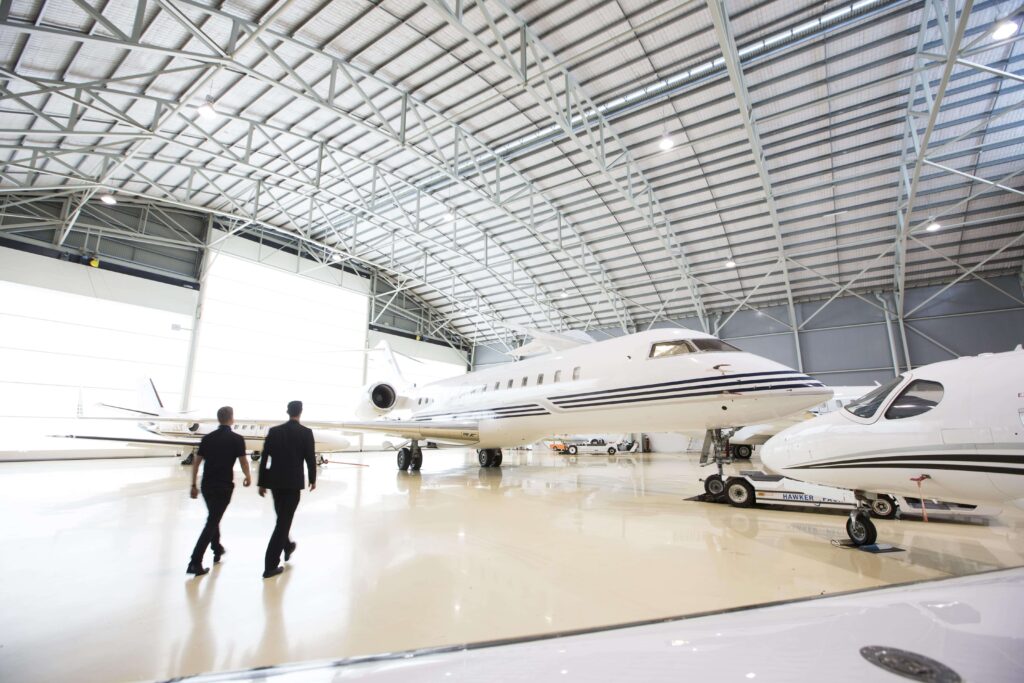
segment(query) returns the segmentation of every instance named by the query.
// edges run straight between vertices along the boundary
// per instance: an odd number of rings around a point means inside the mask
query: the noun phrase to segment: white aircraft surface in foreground
[[[810,377],[778,363],[737,349],[711,335],[686,329],[658,329],[590,343],[568,335],[535,333],[535,340],[520,350],[546,348],[555,352],[415,387],[381,381],[369,384],[358,412],[362,417],[385,416],[395,411],[409,410],[408,419],[380,419],[361,422],[308,422],[308,426],[339,427],[346,430],[382,433],[410,440],[410,446],[398,449],[398,469],[420,469],[423,455],[418,442],[426,440],[477,448],[481,467],[501,466],[503,448],[533,443],[556,433],[660,432],[698,429],[710,432],[720,453],[724,451],[723,429],[768,421],[820,404],[832,395],[831,390]]]
[[[846,530],[855,545],[874,544],[877,533],[864,508],[878,492],[964,503],[1024,506],[1024,352],[1018,347],[1016,351],[962,358],[913,369],[833,413],[787,428],[763,445],[760,458],[767,469],[788,478],[854,490],[861,506],[850,515]]]
[[[215,418],[194,416],[188,413],[174,413],[166,409],[152,380],[146,380],[145,385],[139,389],[146,409],[100,404],[105,407],[131,413],[135,417],[89,417],[84,419],[97,420],[125,420],[134,421],[148,434],[137,436],[115,435],[93,435],[71,434],[62,436],[73,439],[114,442],[134,446],[152,445],[177,447],[191,452],[182,463],[190,464],[203,436],[217,429],[219,424]],[[232,429],[245,438],[245,448],[256,456],[262,451],[265,438],[270,427],[284,421],[284,417],[272,420],[237,420]],[[314,428],[315,450],[317,454],[334,453],[347,449],[351,443],[336,429]]]

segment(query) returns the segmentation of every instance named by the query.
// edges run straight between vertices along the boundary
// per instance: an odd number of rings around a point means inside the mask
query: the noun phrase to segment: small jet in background
[[[859,506],[851,514],[845,529],[855,545],[874,544],[878,532],[867,515],[867,505],[883,491],[891,494],[974,504],[1011,505],[1024,509],[1024,352],[1019,345],[1015,351],[944,361],[911,370],[839,410],[789,428],[770,439],[761,449],[761,460],[768,470],[791,479],[854,490]]]
[[[135,437],[116,435],[86,435],[80,434],[58,435],[64,438],[112,442],[135,446],[145,446],[154,445],[176,447],[189,452],[181,464],[191,464],[202,437],[217,428],[219,424],[216,418],[196,417],[189,413],[175,413],[166,409],[152,379],[147,379],[139,390],[146,408],[132,408],[103,403],[98,404],[104,407],[125,412],[132,413],[134,417],[114,417],[84,416],[79,405],[79,418],[94,420],[134,420],[148,435]],[[282,418],[267,420],[236,420],[233,430],[245,438],[246,450],[251,452],[254,460],[258,459],[269,427],[282,423]],[[345,451],[351,444],[337,429],[313,428],[315,448],[320,464],[324,462],[323,454]]]

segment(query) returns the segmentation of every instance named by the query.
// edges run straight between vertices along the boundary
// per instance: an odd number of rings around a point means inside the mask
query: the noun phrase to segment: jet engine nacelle
[[[358,406],[356,411],[360,418],[371,419],[385,415],[396,409],[404,406],[405,400],[393,385],[385,382],[379,382],[369,385],[366,389],[363,397]]]

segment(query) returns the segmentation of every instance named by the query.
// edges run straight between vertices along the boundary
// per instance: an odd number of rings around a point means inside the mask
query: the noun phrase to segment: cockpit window
[[[845,406],[845,409],[857,417],[865,418],[869,418],[873,416],[890,392],[904,380],[903,376],[898,376],[890,382],[874,389],[863,396],[851,402]]]
[[[658,358],[686,354],[696,351],[687,341],[679,340],[681,341],[661,342],[653,344],[649,356],[651,358]]]
[[[739,349],[721,340],[713,338],[700,338],[689,341],[700,351],[729,352],[739,352]]]
[[[911,383],[896,399],[885,413],[884,417],[889,420],[913,417],[929,411],[933,408],[943,399],[944,389],[940,383],[923,380],[916,380]]]
[[[739,352],[737,348],[718,339],[710,338],[700,338],[700,339],[659,342],[652,345],[649,358],[659,358],[698,352]]]

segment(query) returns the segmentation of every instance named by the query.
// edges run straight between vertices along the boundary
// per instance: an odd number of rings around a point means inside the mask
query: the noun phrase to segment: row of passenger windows
[[[507,389],[511,389],[517,386],[524,387],[530,386],[530,376],[523,376],[517,385],[517,379],[499,380],[494,382],[493,385],[489,384],[481,385],[462,392],[455,398],[460,398],[464,396],[479,393],[484,393],[488,391],[497,391],[503,388]],[[562,370],[556,370],[551,377],[551,383],[557,383],[563,380]],[[582,373],[581,367],[579,366],[573,368],[571,377],[573,381],[581,379]],[[537,386],[545,384],[546,373],[539,373],[536,377],[535,385]],[[431,398],[421,398],[416,402],[420,405],[427,405],[435,401]]]

